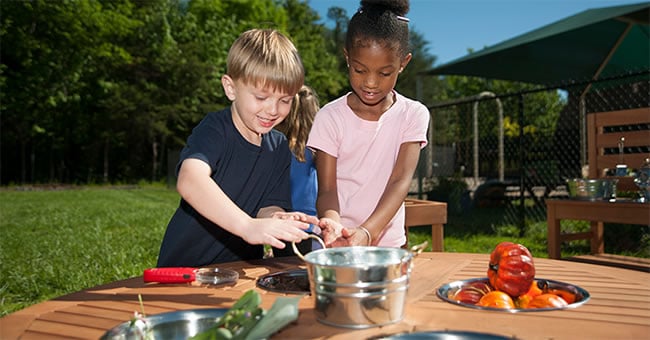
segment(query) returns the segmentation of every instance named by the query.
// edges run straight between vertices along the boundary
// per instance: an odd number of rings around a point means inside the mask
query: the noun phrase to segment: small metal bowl
[[[216,309],[202,309],[186,310],[164,313],[149,316],[135,322],[129,321],[123,323],[107,331],[100,339],[104,340],[153,339],[187,339],[207,330],[218,322],[219,318],[223,316],[228,310],[227,308],[218,308]]]

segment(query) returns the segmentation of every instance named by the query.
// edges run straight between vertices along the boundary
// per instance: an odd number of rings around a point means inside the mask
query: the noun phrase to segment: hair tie
[[[401,21],[408,23],[410,22],[410,19],[404,16],[396,15],[396,18]],[[357,12],[358,13],[360,14],[363,13],[363,8],[359,8]]]
[[[402,16],[396,15],[396,17],[398,20],[403,21],[407,23],[410,22],[410,19],[406,17]]]

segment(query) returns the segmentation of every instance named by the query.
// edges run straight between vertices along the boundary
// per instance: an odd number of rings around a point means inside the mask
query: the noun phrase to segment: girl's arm
[[[336,176],[337,172],[337,158],[317,149],[315,162],[317,171],[318,185],[318,191],[316,205],[318,216],[321,218],[328,218],[333,220],[336,222],[340,222],[340,211],[337,190],[337,180]]]
[[[318,191],[316,205],[318,215],[320,219],[319,225],[322,230],[323,240],[328,247],[333,246],[346,246],[350,245],[349,240],[350,233],[340,224],[340,208],[338,199],[337,184],[337,158],[317,149],[315,161],[317,170],[318,186]]]
[[[414,174],[416,169],[420,153],[420,142],[408,142],[401,145],[395,165],[385,189],[378,203],[373,212],[362,225],[369,231],[372,237],[372,244],[376,245],[378,239],[381,235],[385,227],[394,216],[406,198]],[[366,235],[355,235],[362,240]],[[363,234],[361,231],[355,234]]]
[[[182,198],[190,204],[196,211],[209,220],[226,230],[241,237],[250,244],[269,244],[280,249],[284,248],[284,243],[280,240],[289,241],[300,241],[308,236],[302,229],[308,229],[308,224],[293,220],[269,219],[252,218],[235,204],[211,178],[209,165],[203,161],[189,158],[183,161],[179,173],[177,184],[177,189]]]

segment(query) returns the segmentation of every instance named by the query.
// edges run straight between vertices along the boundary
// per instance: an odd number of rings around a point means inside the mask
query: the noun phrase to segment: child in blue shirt
[[[292,204],[293,210],[305,213],[310,216],[316,216],[316,202],[318,190],[317,175],[314,159],[315,153],[305,146],[313,123],[316,112],[320,109],[319,99],[316,92],[309,86],[303,85],[295,96],[289,116],[275,128],[284,133],[287,138],[292,155],[290,177]],[[298,250],[304,254],[321,247],[316,240],[312,239],[297,243]],[[282,249],[273,248],[274,256],[291,256],[295,255],[290,245]],[[317,225],[313,225],[313,233],[320,234],[320,229]]]

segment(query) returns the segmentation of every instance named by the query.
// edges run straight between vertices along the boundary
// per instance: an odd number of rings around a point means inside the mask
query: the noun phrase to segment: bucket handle
[[[304,256],[297,247],[295,242],[292,242],[292,247],[295,254],[304,261],[306,261],[305,257]],[[322,245],[323,249],[327,248],[323,240],[319,237],[313,234],[309,234],[308,237],[308,238],[312,238],[316,240]]]
[[[428,241],[424,241],[424,242],[413,246],[410,248],[410,252],[406,255],[404,259],[408,259],[408,258],[416,256],[423,252],[428,245]],[[297,247],[295,242],[292,243],[293,252],[300,258],[304,261],[306,261],[303,255]],[[323,249],[327,248],[323,240],[319,237],[313,234],[309,234],[307,238],[312,238],[318,241],[322,245]]]
[[[419,244],[412,246],[408,252],[404,255],[401,260],[403,263],[408,261],[410,259],[415,257],[424,251],[425,249],[428,245],[428,241],[425,240],[425,241]]]
[[[410,248],[410,252],[415,256],[416,256],[423,252],[424,250],[428,245],[428,241],[425,240],[425,241],[419,244],[415,245]]]

